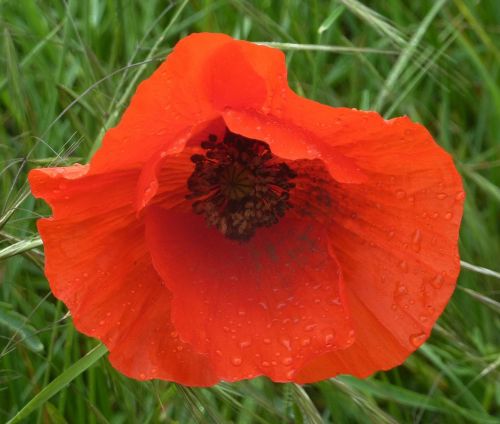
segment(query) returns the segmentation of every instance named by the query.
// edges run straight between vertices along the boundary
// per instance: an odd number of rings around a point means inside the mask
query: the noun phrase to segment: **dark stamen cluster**
[[[206,151],[205,155],[196,154],[191,157],[196,169],[186,182],[191,193],[186,198],[195,200],[192,206],[195,213],[204,216],[208,225],[216,228],[229,239],[241,241],[248,241],[259,227],[269,227],[277,223],[287,210],[292,207],[289,201],[289,192],[296,185],[289,181],[297,176],[285,162],[277,162],[270,149],[268,144],[258,140],[249,139],[228,130],[220,142],[215,135],[210,135],[207,141],[201,142],[201,147]]]

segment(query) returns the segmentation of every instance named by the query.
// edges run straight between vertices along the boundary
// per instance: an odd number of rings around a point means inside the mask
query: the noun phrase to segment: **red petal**
[[[278,50],[234,40],[230,37],[222,34],[201,33],[188,36],[179,42],[163,64],[146,80],[140,84],[118,126],[108,131],[103,141],[103,145],[96,153],[91,163],[91,173],[100,173],[112,170],[128,169],[141,166],[156,153],[163,151],[168,154],[180,152],[197,126],[216,118],[226,108],[268,110],[285,101],[286,71],[283,53]]]
[[[182,150],[192,128],[201,123],[215,118],[217,114],[205,93],[206,89],[207,61],[219,48],[234,41],[231,37],[221,34],[193,34],[181,40],[168,57],[154,73],[140,84],[121,120],[117,126],[106,133],[102,146],[96,153],[91,162],[92,173],[99,173],[111,170],[134,168],[140,166],[159,150],[174,153]]]
[[[319,354],[348,346],[353,340],[348,313],[343,298],[343,286],[339,265],[328,253],[327,239],[321,227],[313,224],[284,219],[279,224],[267,229],[260,229],[252,240],[243,244],[228,240],[215,230],[207,228],[204,219],[191,213],[181,214],[157,208],[149,208],[146,219],[146,235],[155,267],[173,293],[172,320],[182,339],[189,343],[198,351],[208,353],[219,377],[230,381],[264,374],[276,381],[291,381],[296,370],[306,360]]]
[[[460,266],[457,245],[459,224],[462,216],[464,195],[461,180],[450,157],[434,141],[425,128],[404,118],[387,121],[372,114],[363,127],[365,136],[354,130],[349,142],[339,147],[346,157],[355,157],[357,163],[370,180],[363,184],[333,184],[330,194],[335,204],[329,226],[330,239],[343,271],[356,333],[356,340],[352,347],[310,362],[300,374],[298,380],[304,382],[330,377],[338,373],[348,373],[363,377],[382,369],[387,369],[403,362],[406,357],[426,340],[434,323],[442,312],[454,290]]]
[[[187,345],[179,340],[170,320],[171,293],[161,283],[153,267],[145,244],[143,223],[135,220],[133,204],[134,198],[134,189],[138,176],[137,172],[96,176],[85,176],[89,167],[74,166],[66,168],[32,170],[29,177],[33,193],[49,202],[53,209],[54,218],[39,220],[38,227],[43,240],[46,259],[46,274],[55,296],[63,301],[68,307],[78,330],[90,336],[98,338],[106,344],[111,352],[110,359],[114,366],[126,375],[139,379],[161,378],[191,385],[210,385],[216,382],[207,357],[196,353]]]
[[[328,145],[316,134],[312,128],[298,126],[285,115],[278,117],[264,114],[250,110],[238,110],[228,109],[222,114],[228,127],[234,132],[250,138],[266,141],[271,147],[273,153],[282,158],[294,160],[299,159],[323,159],[332,177],[338,182],[353,183],[360,183],[366,181],[367,177],[357,164],[355,159],[346,157],[338,148]],[[329,108],[334,115],[337,109]]]
[[[227,107],[236,108],[248,107],[253,108],[259,108],[265,100],[267,95],[266,84],[263,78],[256,73],[253,68],[246,59],[244,53],[240,47],[243,42],[233,41],[218,49],[216,53],[211,56],[206,65],[206,71],[205,75],[208,98],[212,101],[214,105],[218,110],[222,110]]]
[[[166,151],[160,151],[156,153],[146,162],[142,168],[137,187],[136,209],[139,212],[153,200],[157,203],[161,203],[163,207],[176,207],[181,205],[185,200],[185,196],[189,193],[187,189],[187,180],[192,173],[194,168],[193,163],[190,159],[192,154],[199,153],[201,149],[200,145],[202,141],[207,140],[208,136],[212,134],[218,137],[223,136],[227,128],[221,118],[203,125],[194,130],[194,135],[190,137],[186,140],[186,146],[183,151],[176,154],[167,154]],[[190,209],[190,204],[186,204],[187,208]]]

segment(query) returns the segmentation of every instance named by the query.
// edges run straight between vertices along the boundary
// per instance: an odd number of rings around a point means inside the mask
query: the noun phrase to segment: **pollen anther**
[[[293,205],[289,202],[290,192],[295,186],[291,181],[297,174],[284,162],[280,162],[272,153],[268,144],[259,140],[250,139],[227,130],[223,139],[218,141],[216,136],[210,135],[207,140],[201,143],[201,147],[206,150],[205,154],[195,154],[190,159],[195,165],[195,170],[186,182],[191,193],[186,198],[194,200],[192,206],[194,212],[205,217],[207,224],[216,228],[227,238],[242,242],[250,240],[258,227],[269,227],[277,223]]]

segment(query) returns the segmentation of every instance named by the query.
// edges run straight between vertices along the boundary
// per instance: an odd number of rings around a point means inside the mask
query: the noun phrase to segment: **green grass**
[[[337,422],[500,423],[500,323],[499,278],[500,260],[500,4],[498,0],[425,0],[417,1],[387,0],[177,1],[62,1],[0,0],[0,423],[8,420],[32,399],[56,388],[56,395],[36,405],[26,423],[145,423],[167,422],[302,423]],[[139,81],[151,73],[179,38],[196,31],[224,32],[247,40],[273,43],[287,52],[290,85],[299,93],[331,105],[375,109],[387,117],[405,114],[427,126],[442,146],[452,153],[465,182],[467,197],[460,241],[461,258],[465,261],[458,288],[428,342],[401,367],[363,380],[345,376],[304,387],[274,384],[263,378],[234,384],[224,384],[208,389],[191,389],[160,381],[141,383],[120,376],[103,358],[80,374],[86,364],[78,361],[97,343],[76,333],[63,305],[53,299],[43,274],[43,252],[34,225],[37,217],[49,214],[49,209],[29,196],[25,174],[33,167],[84,162],[98,146],[104,131],[117,121]]]

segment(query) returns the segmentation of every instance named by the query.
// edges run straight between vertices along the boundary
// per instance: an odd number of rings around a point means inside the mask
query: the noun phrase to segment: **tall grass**
[[[32,167],[85,162],[98,145],[105,130],[116,123],[139,81],[149,75],[180,37],[195,31],[225,32],[236,37],[272,44],[286,50],[291,86],[299,93],[331,105],[375,109],[387,117],[405,114],[429,127],[441,145],[452,153],[465,182],[467,197],[460,241],[463,268],[455,294],[428,342],[401,367],[363,380],[344,376],[304,387],[274,384],[263,378],[206,389],[192,389],[165,382],[138,383],[119,374],[103,358],[68,383],[64,378],[53,396],[36,403],[26,423],[130,423],[167,422],[301,423],[338,422],[495,423],[500,413],[500,318],[499,283],[500,251],[500,2],[496,0],[426,0],[416,1],[320,0],[246,1],[242,0],[144,1],[67,1],[0,0],[0,384],[0,423],[8,420],[34,397],[47,392],[50,382],[59,377],[97,344],[76,333],[63,305],[52,297],[43,274],[43,251],[33,223],[38,217],[50,214],[49,208],[30,197],[26,182],[27,171]]]

